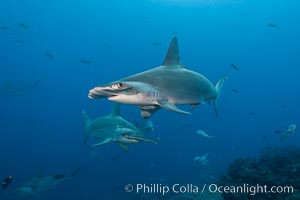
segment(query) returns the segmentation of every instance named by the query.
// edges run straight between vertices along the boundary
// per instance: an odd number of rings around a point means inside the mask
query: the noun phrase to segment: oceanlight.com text
[[[136,185],[128,184],[125,187],[125,191],[129,193],[130,192],[134,192],[138,194],[152,194],[165,195],[169,193],[182,193],[180,194],[187,193],[194,194],[207,192],[212,193],[238,193],[243,194],[241,193],[248,194],[252,196],[257,194],[268,193],[278,193],[278,194],[282,193],[293,194],[294,192],[294,186],[276,186],[258,185],[260,184],[252,185],[246,184],[231,186],[226,186],[214,184],[204,184],[200,186],[193,184],[178,184],[178,183],[171,185],[160,184],[156,183],[152,184],[148,184],[142,183],[144,184],[134,184]]]
[[[262,186],[258,184],[256,185],[252,185],[246,184],[234,186],[223,186],[215,184],[210,184],[208,187],[209,192],[214,193],[241,193],[253,195],[265,193],[279,193],[277,194],[284,193],[290,194],[294,193],[294,190],[293,186],[270,186],[264,185]]]

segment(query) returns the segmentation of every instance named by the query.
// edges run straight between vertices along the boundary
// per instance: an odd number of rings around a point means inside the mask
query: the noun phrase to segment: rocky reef
[[[278,148],[265,148],[259,158],[245,158],[236,160],[230,165],[225,174],[221,176],[218,182],[218,186],[228,186],[228,192],[223,192],[222,195],[225,200],[246,200],[250,199],[261,200],[266,200],[270,199],[275,200],[293,200],[300,199],[300,195],[299,191],[300,187],[300,148],[294,147],[282,147]],[[237,187],[240,187],[241,191],[238,191]],[[293,186],[289,188],[285,186]]]

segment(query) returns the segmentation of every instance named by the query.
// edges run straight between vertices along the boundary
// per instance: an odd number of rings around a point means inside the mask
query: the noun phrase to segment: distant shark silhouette
[[[0,87],[0,96],[25,96],[27,95],[29,90],[37,90],[39,87],[42,81],[43,80],[38,80],[28,83],[18,84],[14,83],[11,81],[7,81],[4,85]]]
[[[153,140],[147,139],[141,131],[135,126],[120,116],[119,104],[115,104],[115,105],[111,113],[107,116],[101,117],[91,121],[86,113],[83,110],[82,113],[86,126],[86,135],[84,141],[85,144],[89,138],[92,137],[99,142],[90,146],[96,147],[94,146],[100,146],[112,142],[117,142],[122,149],[127,152],[128,150],[128,145],[131,144],[137,143],[142,141],[156,144],[157,142]]]
[[[194,107],[200,104],[205,104],[208,102],[213,101],[216,115],[217,117],[217,101],[222,89],[224,81],[228,77],[225,75],[219,80],[215,86],[204,76],[196,72],[187,69],[181,64],[179,55],[177,38],[175,36],[171,43],[166,57],[164,62],[161,66],[136,74],[102,86],[98,86],[90,90],[88,97],[94,99],[108,97],[109,100],[121,103],[135,105],[141,107],[141,116],[144,118],[148,118],[161,107],[174,112],[185,114],[191,114],[188,112],[180,109],[175,105],[186,104]]]
[[[68,175],[66,176],[62,174],[58,174],[51,176],[43,176],[40,170],[35,177],[26,184],[15,191],[21,196],[34,197],[40,197],[40,193],[54,189],[55,187],[56,186],[60,184],[65,182],[70,181],[76,176],[82,167],[81,165],[80,167],[76,169]]]

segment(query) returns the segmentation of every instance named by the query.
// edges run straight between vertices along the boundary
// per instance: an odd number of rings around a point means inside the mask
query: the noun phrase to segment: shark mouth
[[[133,86],[131,86],[125,83],[121,82],[117,82],[112,84],[101,86],[96,87],[90,90],[88,96],[89,98],[94,99],[108,97],[112,97],[117,96],[120,94],[122,94],[128,92],[128,91],[133,89]]]
[[[155,144],[157,144],[157,141],[142,137],[135,136],[131,136],[126,134],[122,134],[122,136],[128,139],[135,140],[137,142],[144,141],[142,142],[147,142]]]

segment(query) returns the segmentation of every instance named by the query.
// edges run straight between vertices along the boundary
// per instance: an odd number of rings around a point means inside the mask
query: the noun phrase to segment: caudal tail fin
[[[91,133],[92,132],[88,131],[88,128],[91,122],[89,117],[85,111],[83,109],[81,113],[86,127],[86,133],[84,138],[84,142],[82,143],[86,144],[89,137],[90,137]]]
[[[225,74],[219,79],[220,80],[216,83],[215,88],[217,92],[217,96],[215,100],[214,101],[214,108],[216,117],[218,117],[218,111],[217,106],[218,100],[222,90],[225,80],[229,79],[228,78],[227,74]]]

